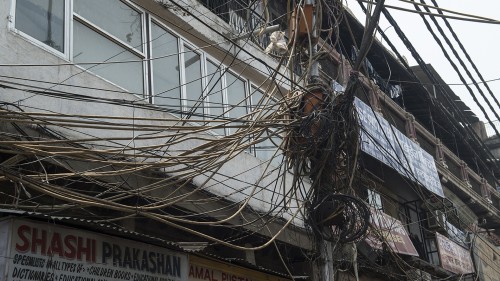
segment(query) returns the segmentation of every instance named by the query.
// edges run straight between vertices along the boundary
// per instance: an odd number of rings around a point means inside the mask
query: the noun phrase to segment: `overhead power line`
[[[457,66],[453,61],[444,47],[441,41],[437,36],[433,30],[429,23],[422,13],[420,15],[427,29],[431,34],[436,42],[440,47],[444,55],[450,64],[466,87],[474,101],[478,106],[484,115],[487,120],[491,123],[491,121],[487,113],[484,108],[479,101],[473,91],[469,86]],[[489,106],[491,110],[498,120],[500,118],[486,97],[481,89],[477,84],[474,78],[463,61],[461,59],[456,50],[434,17],[431,14],[430,18],[434,23],[438,30],[445,40],[455,56],[458,60],[465,71],[474,84],[485,101]],[[419,6],[415,4],[415,8],[419,11],[421,11]],[[500,133],[493,127],[498,136]],[[425,8],[427,11],[428,9],[426,6]]]
[[[463,45],[459,39],[456,33],[446,18],[442,18],[448,28],[453,37],[457,43],[464,54],[468,61],[471,65],[480,79],[482,81],[479,83],[483,83],[498,107],[500,108],[500,103],[491,89],[487,83],[488,82],[499,80],[500,78],[487,81],[485,81],[485,80],[480,72]],[[431,0],[436,7],[439,7],[436,1],[435,0]],[[441,14],[442,13],[438,8],[438,12]]]
[[[412,13],[427,15],[433,15],[433,16],[446,18],[465,21],[466,21],[489,24],[500,24],[499,20],[490,19],[482,17],[480,17],[468,14],[464,14],[462,15],[467,15],[469,17],[463,17],[440,14],[439,14],[427,12],[417,11],[410,9],[389,5],[384,5],[385,8],[399,10],[407,12]],[[358,0],[358,2],[363,2],[373,4],[376,2],[364,0]],[[461,14],[463,13],[453,12],[456,14]]]
[[[384,8],[382,12],[394,29],[400,38],[424,72],[431,80],[433,84],[438,85],[440,84],[435,78],[427,67],[425,63],[414,47],[391,15],[388,10]],[[463,126],[463,127],[455,125],[454,129],[458,132],[464,133],[470,135],[475,143],[482,148],[482,152],[489,155],[492,158],[491,153],[473,130],[468,126]],[[477,152],[477,147],[475,150],[470,143],[466,142],[465,143],[469,148],[472,153],[473,153],[484,168],[485,171],[490,171],[491,167],[491,164],[486,164],[482,159],[485,157],[480,157]],[[456,113],[455,118],[459,118],[463,124],[468,124],[465,120],[462,113],[450,99],[447,94],[443,94],[444,97],[448,99],[452,107],[449,109]],[[416,77],[403,58],[399,55],[400,60],[404,64],[411,76]],[[454,124],[457,122],[450,119],[452,118],[445,113],[444,116],[448,119],[450,123]],[[422,87],[422,90],[427,93],[426,98],[431,99],[430,95],[426,89]],[[381,29],[380,30],[387,42],[391,41],[386,37]],[[366,10],[361,0],[358,2],[363,9]],[[397,49],[393,46],[391,48],[398,54]],[[443,90],[438,87],[438,90]],[[497,165],[494,166],[498,169]]]

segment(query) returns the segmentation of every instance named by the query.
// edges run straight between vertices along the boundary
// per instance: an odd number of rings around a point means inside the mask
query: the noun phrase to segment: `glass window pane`
[[[263,100],[263,92],[258,89],[257,87],[253,86],[252,85],[251,98],[252,106],[252,110],[255,110],[259,108],[264,101]]]
[[[118,0],[108,0],[104,1],[100,0],[74,0],[74,11],[94,24],[121,40],[142,51],[142,29],[141,14],[129,6]]]
[[[224,113],[223,106],[223,99],[221,78],[219,66],[216,65],[209,61],[207,63],[207,79],[208,83],[207,90],[207,94],[209,101],[210,115],[214,118],[222,117],[223,111]]]
[[[208,85],[206,90],[208,99],[208,105],[210,112],[210,117],[213,119],[223,118],[224,109],[222,88],[221,77],[219,66],[207,60],[207,77]],[[213,130],[220,135],[224,135],[224,128],[222,128]],[[220,123],[215,123],[212,125],[220,125]]]
[[[186,103],[188,108],[191,112],[196,113],[195,119],[202,119],[203,113],[203,104],[201,72],[201,64],[200,55],[196,53],[192,50],[187,47],[185,49],[184,60],[186,83]]]
[[[75,63],[94,62],[107,62],[128,61],[133,60],[133,62],[121,63],[112,63],[97,65],[84,64],[83,67],[96,74],[132,92],[139,94],[143,94],[143,71],[141,58],[124,49],[75,20],[74,23],[74,50],[73,59]]]
[[[178,47],[177,38],[172,35],[154,23],[151,25],[152,43],[152,55],[154,59],[152,60],[153,70],[153,85],[154,103],[172,110],[181,111],[181,106],[180,73],[178,55]]]
[[[27,34],[53,48],[61,52],[64,52],[64,0],[16,0],[15,23],[15,27],[19,30]]]
[[[369,189],[368,192],[368,197],[369,205],[375,209],[378,210],[383,210],[383,208],[380,194],[378,192]]]
[[[227,88],[228,106],[228,116],[231,118],[237,118],[242,119],[247,113],[247,100],[245,92],[245,82],[234,75],[228,72],[226,75]],[[236,122],[231,125],[239,126],[243,124],[240,122]],[[231,133],[237,130],[234,128],[229,130]]]
[[[256,113],[252,114],[252,117],[250,118],[255,119],[259,118],[263,116],[263,112],[258,111],[263,109],[263,103],[265,103],[264,96],[263,92],[258,89],[257,87],[253,86],[252,85],[250,94],[251,102],[251,111]]]

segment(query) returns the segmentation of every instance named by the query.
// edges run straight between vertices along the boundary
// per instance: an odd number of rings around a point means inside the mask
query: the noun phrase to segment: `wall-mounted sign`
[[[420,184],[427,189],[440,197],[444,197],[443,190],[439,178],[433,157],[425,151],[417,144],[402,133],[395,127],[391,125],[379,114],[375,112],[366,104],[356,97],[354,103],[356,107],[361,125],[361,150],[394,169],[402,175]]]
[[[371,208],[371,225],[372,227],[368,235],[365,240],[372,248],[379,249],[383,249],[384,242],[388,248],[394,252],[407,255],[419,256],[406,230],[400,221],[380,211]]]
[[[441,263],[441,266],[445,269],[455,273],[462,274],[466,274],[474,272],[470,251],[460,246],[446,237],[436,232],[436,241],[438,246],[438,250]]]
[[[219,262],[195,256],[191,255],[189,258],[189,273],[188,280],[191,281],[289,281],[291,280],[276,276],[238,266]]]
[[[24,220],[11,219],[0,223],[0,233],[2,234],[0,242],[0,279],[7,281],[41,280],[48,281],[109,281],[113,280],[134,281],[180,281],[187,280],[188,270],[188,262],[187,255],[147,244],[67,227]]]

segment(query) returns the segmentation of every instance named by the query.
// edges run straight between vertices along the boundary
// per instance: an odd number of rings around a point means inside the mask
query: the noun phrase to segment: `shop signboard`
[[[50,224],[17,219],[10,219],[0,223],[0,233],[2,233],[2,242],[0,242],[0,256],[8,258],[0,259],[0,280],[11,281],[43,280],[48,281],[157,281],[187,281],[188,267],[188,260],[187,255],[156,246],[134,241],[77,229]]]
[[[425,151],[416,143],[407,137],[395,127],[393,126],[379,114],[366,104],[356,97],[354,102],[359,117],[361,128],[361,150],[383,163],[392,168],[402,175],[420,184],[427,189],[440,197],[444,197],[443,191],[433,157]]]
[[[445,269],[451,272],[459,274],[463,274],[474,273],[473,265],[470,253],[470,251],[466,249],[444,236],[436,232],[436,238],[441,266]]]
[[[373,248],[382,250],[384,242],[388,248],[394,252],[401,254],[415,256],[419,256],[406,230],[400,221],[378,210],[372,209],[370,219],[372,227],[365,241]]]
[[[286,279],[278,276],[265,273],[231,264],[216,261],[192,255],[189,256],[189,268],[188,281],[290,281],[290,279]]]

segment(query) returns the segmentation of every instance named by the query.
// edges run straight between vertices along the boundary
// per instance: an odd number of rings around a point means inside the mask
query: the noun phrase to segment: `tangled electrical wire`
[[[355,241],[363,237],[368,228],[370,210],[364,202],[353,195],[353,182],[357,183],[358,167],[357,161],[359,145],[359,127],[353,103],[353,90],[342,94],[335,93],[329,88],[319,83],[309,85],[308,92],[292,94],[291,118],[298,120],[295,127],[290,130],[286,140],[287,154],[289,161],[289,166],[294,172],[294,176],[307,176],[312,180],[313,192],[308,209],[307,220],[314,233],[326,240],[344,243]]]
[[[150,108],[136,107],[137,116],[109,116],[63,114],[5,103],[0,110],[0,118],[3,124],[0,136],[0,181],[7,184],[0,194],[2,208],[31,211],[87,218],[91,217],[104,222],[116,222],[121,220],[143,217],[177,228],[211,241],[240,249],[248,249],[230,240],[221,240],[196,230],[188,225],[230,227],[244,227],[250,225],[266,230],[269,224],[285,215],[285,226],[270,234],[271,239],[257,248],[267,246],[285,229],[293,222],[301,221],[302,204],[293,195],[297,192],[292,190],[283,193],[280,166],[270,165],[270,161],[252,161],[240,171],[228,170],[243,153],[280,134],[285,125],[276,101],[266,95],[251,114],[233,119],[198,122],[193,120],[187,123],[174,116],[170,119],[141,116],[141,112],[149,112]],[[244,211],[256,214],[250,218],[240,222],[233,220]],[[215,137],[213,130],[230,128],[231,134]],[[265,207],[255,211],[251,206],[257,203]],[[212,193],[215,187],[225,192]],[[249,181],[248,174],[255,174]],[[217,208],[213,208],[213,203],[219,204]],[[50,96],[52,92],[48,91],[44,94]],[[273,195],[268,197],[264,193]]]
[[[312,210],[321,205],[321,199],[328,197],[342,207],[342,224],[332,236],[339,236],[344,241],[356,240],[361,234],[363,227],[362,202],[348,195],[355,177],[358,139],[356,118],[352,108],[352,102],[344,95],[335,96],[330,87],[317,82],[298,95],[284,98],[274,89],[266,89],[265,94],[253,111],[244,116],[230,118],[226,116],[200,116],[194,107],[189,113],[191,120],[160,114],[154,106],[103,98],[97,99],[82,95],[21,85],[23,89],[10,89],[38,97],[42,96],[51,99],[66,99],[72,102],[96,103],[112,112],[118,107],[133,113],[129,116],[118,116],[62,114],[65,110],[52,112],[48,109],[25,106],[13,109],[14,104],[7,104],[2,108],[0,119],[5,123],[0,140],[0,182],[9,182],[9,188],[0,191],[2,198],[1,207],[72,215],[97,217],[99,221],[113,222],[133,218],[146,218],[237,249],[248,249],[230,242],[219,240],[188,226],[223,226],[242,227],[252,224],[261,223],[257,228],[264,229],[277,218],[286,218],[284,226],[270,235],[272,239],[252,249],[263,248],[274,240],[287,226],[298,221],[310,220],[310,225],[316,226],[318,221]],[[242,153],[256,150],[257,145],[272,151],[272,158],[249,167],[235,174],[230,168]],[[253,205],[261,204],[268,209],[258,211],[255,219],[234,223],[234,219]],[[295,178],[291,187],[285,186],[284,175],[290,171]],[[277,68],[267,83],[276,88],[282,87],[276,81]],[[248,181],[246,173],[257,169],[260,174]],[[282,134],[287,134],[284,145],[272,139]],[[303,176],[312,179],[312,187],[304,188]],[[270,163],[282,153],[286,157],[283,163]],[[228,132],[217,137],[212,136],[217,129]],[[214,202],[225,202],[216,209],[211,208]],[[290,108],[296,108],[295,113],[288,115]],[[303,100],[304,93],[309,95],[309,101]],[[279,97],[275,104],[270,104],[274,97]],[[318,99],[318,92],[327,93]],[[304,115],[304,106],[310,109]],[[270,200],[264,194],[273,194]],[[181,208],[189,205],[191,209]]]
[[[310,210],[311,214],[310,218],[312,227],[316,233],[320,235],[324,240],[342,243],[347,243],[355,241],[363,237],[368,229],[369,223],[370,211],[367,205],[361,200],[353,196],[341,194],[330,194],[320,200],[320,202],[313,202],[314,208]]]

